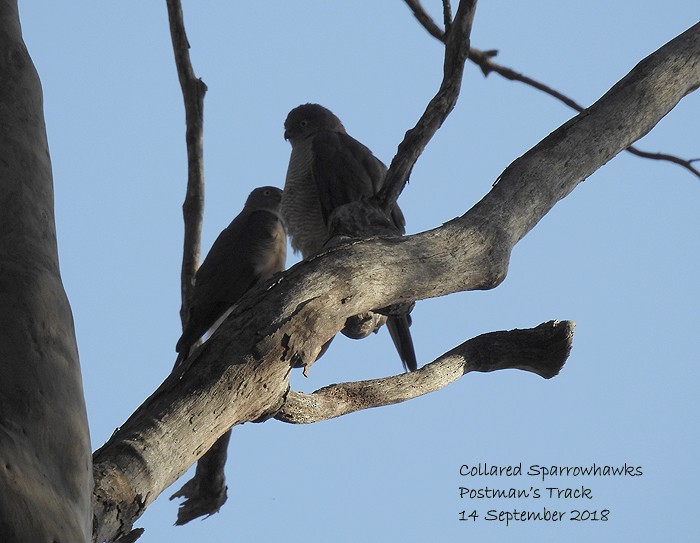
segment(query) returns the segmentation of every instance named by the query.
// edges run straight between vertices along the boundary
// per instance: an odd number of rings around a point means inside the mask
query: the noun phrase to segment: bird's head
[[[282,190],[276,187],[270,186],[265,186],[254,189],[247,198],[245,205],[246,208],[258,210],[266,210],[271,212],[277,214],[280,205],[282,194]]]
[[[308,103],[298,106],[290,111],[284,123],[284,136],[286,140],[294,141],[302,140],[315,134],[323,130],[345,133],[345,130],[340,120],[329,110],[321,105]]]

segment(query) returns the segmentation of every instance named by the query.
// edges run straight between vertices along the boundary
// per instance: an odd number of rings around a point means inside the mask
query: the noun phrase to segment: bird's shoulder
[[[269,210],[257,209],[243,212],[234,219],[218,236],[204,260],[197,273],[197,280],[200,284],[209,280],[211,276],[215,276],[222,269],[232,272],[236,270],[241,273],[248,273],[255,265],[252,261],[259,252],[262,245],[283,233],[282,223],[277,215]]]
[[[313,157],[312,174],[317,189],[324,221],[327,221],[332,211],[342,205],[374,196],[382,187],[386,171],[384,164],[364,145],[347,134],[330,131],[319,131],[312,140]]]
[[[348,134],[335,131],[323,130],[315,134],[312,140],[312,148],[315,159],[318,162],[337,165],[339,168],[343,167],[358,171],[371,178],[382,179],[387,170],[383,162],[376,157],[369,148]]]

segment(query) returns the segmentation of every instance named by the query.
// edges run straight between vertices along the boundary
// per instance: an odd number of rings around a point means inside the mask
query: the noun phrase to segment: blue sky
[[[560,376],[549,381],[518,371],[470,375],[439,392],[396,406],[371,410],[313,425],[247,424],[234,430],[227,473],[230,499],[219,515],[175,529],[176,503],[165,499],[187,479],[183,478],[157,500],[136,525],[146,527],[142,542],[239,541],[350,541],[365,540],[529,542],[550,538],[578,541],[691,541],[695,533],[695,495],[700,482],[697,383],[700,377],[697,344],[700,261],[698,254],[700,180],[677,166],[635,158],[622,153],[561,201],[513,251],[508,278],[494,291],[461,293],[416,304],[413,330],[420,365],[469,338],[493,330],[530,327],[554,318],[577,322],[573,351]],[[182,237],[181,207],[186,177],[183,106],[172,54],[164,2],[76,2],[20,4],[25,40],[41,76],[54,176],[61,270],[74,313],[94,448],[101,445],[170,372],[179,331],[179,277]],[[287,111],[300,103],[316,101],[335,111],[352,134],[388,163],[405,131],[413,125],[440,83],[443,48],[418,25],[403,2],[307,2],[184,2],[194,70],[210,86],[205,102],[206,207],[202,247],[208,248],[256,185],[283,185],[290,148],[281,135]],[[472,37],[475,48],[500,50],[497,61],[548,84],[588,106],[644,57],[700,19],[697,0],[642,1],[530,2],[495,0],[478,5]],[[459,105],[423,154],[400,200],[410,234],[437,226],[472,207],[506,166],[574,114],[567,107],[538,92],[467,66]],[[306,380],[299,372],[291,379],[294,389],[310,391],[330,383],[389,375],[402,369],[386,331],[360,342],[340,337]],[[460,465],[642,465],[644,476],[632,478],[564,477],[543,483],[524,476],[510,479],[460,477]],[[685,98],[638,146],[687,158],[700,156],[700,93]],[[594,500],[460,500],[459,486],[501,488],[589,487]],[[488,510],[543,509],[610,510],[608,522],[501,523],[482,520]],[[478,522],[459,522],[461,510],[478,510]],[[440,1],[424,3],[440,20]]]

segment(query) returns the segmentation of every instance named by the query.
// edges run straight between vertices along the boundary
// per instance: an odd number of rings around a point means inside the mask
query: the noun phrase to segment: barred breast
[[[270,230],[270,236],[266,243],[261,244],[260,253],[254,260],[254,270],[261,280],[267,279],[278,272],[284,270],[286,259],[286,241],[285,230],[279,217],[275,214],[274,224]]]
[[[319,252],[328,238],[327,228],[323,220],[315,182],[312,176],[312,161],[313,157],[310,141],[304,141],[293,144],[280,209],[292,247],[295,252],[300,252],[305,259]]]

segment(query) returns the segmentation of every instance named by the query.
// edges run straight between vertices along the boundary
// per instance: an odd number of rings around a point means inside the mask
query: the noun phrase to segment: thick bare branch
[[[158,389],[119,429],[106,444],[94,453],[94,470],[95,486],[93,501],[95,520],[94,541],[112,541],[130,532],[133,523],[154,499],[212,446],[217,439],[233,425],[262,418],[277,410],[288,387],[289,363],[284,360],[283,349],[278,339],[274,348],[269,338],[262,338],[251,328],[248,336],[238,336],[248,352],[229,348],[224,353],[219,342],[208,342],[184,364],[175,369]],[[264,365],[252,353],[258,349],[270,357],[270,362]]]
[[[413,167],[425,147],[455,107],[460,91],[464,66],[469,52],[470,36],[477,0],[460,0],[456,15],[445,40],[445,52],[443,70],[443,80],[437,93],[430,102],[414,128],[407,131],[403,140],[400,144],[388,170],[384,189],[379,193],[377,200],[386,209],[395,203],[408,180]]]
[[[643,61],[589,109],[567,122],[507,168],[486,197],[464,215],[434,230],[401,238],[363,240],[334,247],[312,259],[301,262],[267,284],[248,292],[213,336],[147,400],[95,455],[95,516],[100,535],[109,540],[127,530],[144,509],[232,425],[268,417],[280,410],[287,392],[290,365],[298,362],[310,365],[325,342],[341,329],[349,316],[401,302],[439,296],[458,291],[493,288],[505,278],[512,248],[557,203],[586,177],[647,132],[685,96],[700,85],[700,23],[667,44]]]
[[[189,55],[189,44],[185,31],[181,0],[167,0],[167,5],[171,36],[177,71],[183,95],[186,119],[186,139],[188,162],[188,176],[186,196],[183,205],[184,233],[182,270],[181,271],[181,289],[182,303],[180,314],[183,327],[186,322],[194,276],[199,264],[201,245],[201,235],[204,207],[203,117],[204,98],[207,88],[203,81],[195,75]]]
[[[417,371],[380,379],[331,385],[309,394],[290,391],[275,418],[286,423],[305,424],[337,417],[360,410],[399,403],[441,389],[469,372],[488,372],[506,369],[518,369],[533,372],[548,380],[558,374],[568,357],[572,346],[574,323],[567,321],[550,321],[532,329],[495,332],[482,335],[467,341]]]
[[[476,207],[493,198],[504,197],[507,205],[531,209],[531,223],[503,209],[504,231],[520,239],[539,221],[545,201],[541,198],[535,203],[529,202],[530,196],[516,186],[524,181],[525,185],[538,184],[543,194],[549,194],[553,205],[596,169],[650,131],[661,118],[689,93],[697,89],[700,84],[700,23],[696,25],[642,61],[624,78],[609,90],[601,99],[559,128],[507,168],[492,191]],[[568,186],[565,182],[557,186],[557,179],[579,180]],[[510,195],[498,195],[499,186]],[[547,172],[546,179],[552,181],[543,183],[542,172]]]

